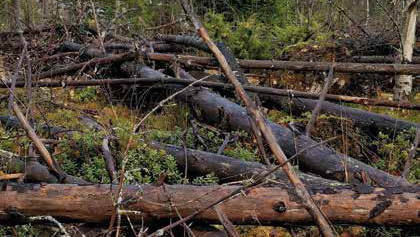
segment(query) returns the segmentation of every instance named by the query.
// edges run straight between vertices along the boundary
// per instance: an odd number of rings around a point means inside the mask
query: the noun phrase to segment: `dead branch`
[[[32,128],[20,109],[16,103],[13,103],[13,111],[14,111],[22,126],[25,130],[29,138],[31,139],[39,153],[46,163],[47,163],[48,167],[58,175],[63,175],[63,173],[57,169],[57,168],[54,161],[50,155],[48,151],[35,132],[33,128]]]
[[[333,79],[333,76],[334,64],[332,64],[330,69],[323,88],[320,94],[319,100],[318,101],[312,113],[310,120],[307,125],[306,128],[306,135],[309,136],[310,136],[312,127],[313,127],[315,123],[320,112],[321,107],[323,102],[324,102],[326,95],[329,89]]]
[[[114,163],[114,159],[109,148],[109,136],[105,136],[103,139],[102,146],[102,151],[105,161],[106,168],[108,172],[109,178],[111,183],[117,180],[116,172]]]
[[[414,64],[382,64],[374,63],[376,64],[356,63],[335,63],[335,72],[352,73],[367,73],[390,74],[401,74],[420,75],[420,67]],[[239,60],[239,65],[245,69],[261,69],[280,70],[303,71],[328,71],[329,69],[330,63],[326,62],[313,62],[291,61],[261,60]],[[219,65],[212,57],[184,56],[176,55],[175,58],[177,58],[187,66],[192,64],[204,67],[216,67]],[[149,52],[148,56],[150,59],[162,61],[172,61],[175,55],[167,54],[150,54]]]
[[[390,56],[354,56],[353,58],[352,56],[352,61],[358,62],[361,63],[394,63],[401,62],[402,60],[400,56],[394,56],[396,57]],[[420,57],[412,57],[412,61],[406,63],[416,64],[420,64]]]
[[[32,87],[57,87],[74,86],[74,87],[107,85],[128,85],[149,86],[157,84],[155,83],[168,84],[188,85],[194,82],[194,80],[188,79],[178,79],[166,77],[150,77],[146,78],[132,78],[87,80],[69,81],[60,81],[56,80],[44,81],[32,81]],[[342,95],[326,94],[326,101],[342,102],[366,105],[394,107],[396,108],[420,110],[420,104],[404,102],[397,102],[379,99],[372,99],[364,97],[342,96]],[[246,85],[243,86],[246,91],[258,93],[260,95],[265,95],[265,98],[270,101],[278,99],[277,95],[285,98],[282,99],[288,99],[287,97],[318,99],[320,94],[280,89],[268,87]],[[193,86],[202,86],[219,89],[220,90],[233,90],[233,86],[231,84],[208,81],[201,81],[193,84]],[[24,87],[25,83],[22,81],[17,81],[15,87]],[[0,83],[0,88],[6,88],[10,86],[10,83]],[[353,109],[338,105],[342,111],[352,110]],[[407,125],[410,127],[413,125]],[[323,108],[328,106],[323,106]]]
[[[235,87],[235,90],[240,99],[245,103],[247,110],[251,118],[255,123],[263,135],[279,164],[286,162],[287,158],[283,151],[278,144],[274,135],[270,127],[267,126],[266,119],[246,93],[242,86],[241,82],[239,81],[226,60],[224,56],[215,44],[211,40],[206,30],[192,12],[189,5],[185,0],[180,0],[181,4],[186,14],[188,15],[196,30],[202,39],[207,45],[219,62],[226,76]],[[315,203],[311,196],[295,172],[290,164],[287,164],[282,167],[289,179],[296,189],[296,193],[299,198],[304,203],[304,207],[308,210],[316,221],[317,224],[322,233],[326,236],[334,236],[333,227],[329,223],[327,218]]]
[[[108,57],[98,58],[93,59],[87,62],[74,64],[63,67],[58,69],[54,69],[46,72],[38,73],[33,75],[33,79],[41,79],[65,74],[74,72],[81,69],[86,69],[96,65],[101,65],[115,63],[119,63],[132,60],[136,57],[136,53],[130,52],[121,54],[115,55],[113,55]]]
[[[401,176],[402,177],[406,179],[408,177],[411,166],[412,161],[415,157],[417,152],[417,147],[419,146],[420,136],[420,127],[418,127],[416,131],[416,134],[415,139],[409,152],[404,168],[403,172]]]

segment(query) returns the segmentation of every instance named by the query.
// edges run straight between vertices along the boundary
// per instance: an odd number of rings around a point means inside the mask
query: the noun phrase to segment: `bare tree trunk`
[[[407,10],[406,8],[407,15],[404,28],[403,37],[403,42],[401,42],[402,52],[401,59],[402,57],[403,62],[411,62],[412,58],[413,50],[413,46],[415,42],[415,33],[417,13],[417,0],[412,0],[408,5]],[[396,101],[403,101],[407,100],[409,95],[411,94],[412,90],[413,77],[410,75],[397,75],[395,81],[394,91],[394,95],[393,99]]]
[[[88,185],[56,184],[27,184],[3,183],[0,198],[0,224],[18,224],[27,223],[31,216],[46,215],[54,216],[58,221],[74,223],[87,223],[107,225],[115,208],[113,198],[117,196],[118,186],[102,185],[98,184]],[[378,188],[366,190],[360,187],[353,190],[348,189],[313,187],[312,191],[315,200],[322,205],[323,212],[334,223],[344,223],[362,225],[420,225],[418,190],[398,187],[389,189]],[[171,218],[178,218],[178,214],[182,216],[186,216],[230,193],[239,186],[218,186],[168,185],[158,186],[143,184],[141,185],[125,185],[122,190],[122,199],[123,207],[120,214],[129,216],[132,223],[137,224],[154,222]],[[246,224],[270,225],[293,224],[311,225],[315,223],[312,217],[297,198],[293,187],[289,185],[268,188],[264,187],[254,188],[243,194],[239,194],[224,202],[219,205],[232,223],[237,225]],[[191,220],[196,222],[221,223],[214,210],[210,209],[195,217]]]
[[[17,30],[19,32],[23,30],[22,27],[22,16],[21,5],[21,1],[19,0],[13,0],[13,12],[14,18],[12,22],[13,22],[13,25],[11,25],[11,31],[15,31]]]
[[[368,27],[370,15],[370,6],[369,2],[370,4],[369,0],[366,0],[366,15],[365,24],[365,28]]]

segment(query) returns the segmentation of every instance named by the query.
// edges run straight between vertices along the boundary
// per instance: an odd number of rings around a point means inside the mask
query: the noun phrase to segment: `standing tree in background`
[[[402,63],[409,63],[412,61],[413,47],[415,40],[415,33],[417,13],[417,0],[410,0],[404,12],[406,12],[406,17],[403,34],[402,35],[402,39],[401,46],[402,50],[401,55]],[[397,75],[396,77],[394,89],[394,98],[393,96],[394,101],[403,101],[407,100],[412,91],[412,83],[413,79],[411,75]]]

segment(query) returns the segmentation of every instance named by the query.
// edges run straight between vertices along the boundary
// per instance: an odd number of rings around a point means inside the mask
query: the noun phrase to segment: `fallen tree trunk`
[[[187,170],[188,174],[188,177],[204,176],[211,173],[218,177],[222,183],[229,182],[242,181],[246,179],[253,179],[262,173],[270,171],[270,168],[260,163],[241,160],[218,154],[191,149],[186,149],[172,145],[151,142],[150,145],[156,149],[163,150],[174,157],[179,171]],[[296,172],[305,185],[315,187],[319,185],[335,187],[349,187],[349,184],[345,184],[296,171]],[[284,183],[290,183],[285,173],[280,168],[269,177],[272,179]]]
[[[291,61],[258,60],[239,60],[239,64],[242,68],[253,69],[289,70],[298,71],[328,71],[331,63],[327,62],[313,62]],[[420,75],[420,66],[416,65],[398,64],[374,64],[352,63],[335,63],[335,72],[360,73],[371,73],[394,74],[403,74]],[[159,39],[168,42],[180,44],[193,47],[205,51],[210,52],[207,46],[200,38],[183,35],[161,35]],[[188,59],[190,63],[196,63],[205,66],[217,66],[217,64],[212,58],[200,57],[195,57],[195,61],[193,58]],[[166,58],[170,58],[170,56],[160,57],[160,59]],[[181,58],[179,55],[177,58]]]
[[[321,176],[325,178],[353,183],[362,181],[365,174],[376,184],[383,187],[392,186],[405,186],[410,185],[407,181],[398,177],[389,174],[352,158],[329,149],[325,147],[316,147],[308,151],[299,156],[299,164],[301,169]],[[244,108],[204,88],[192,88],[180,94],[175,98],[200,110],[196,113],[202,121],[230,130],[244,130],[252,134],[252,128],[251,119]],[[282,127],[274,123],[270,122],[268,123],[277,139],[277,141],[289,158],[298,152],[308,147],[314,146],[318,143],[305,135],[294,134],[290,129]],[[159,72],[138,64],[134,65],[124,64],[121,70],[130,75],[153,78],[166,76]]]
[[[329,149],[325,147],[317,147],[308,152],[305,152],[299,156],[299,165],[302,170],[311,172],[319,175],[323,177],[340,181],[357,182],[361,181],[363,173],[366,172],[368,177],[375,183],[381,186],[392,186],[407,185],[409,184],[398,177],[389,174],[352,158]],[[249,120],[249,116],[244,108],[207,90],[203,89],[192,91],[184,101],[199,109],[201,114],[200,119],[208,123],[235,130],[239,129],[252,132],[252,127]],[[295,154],[299,151],[316,144],[316,142],[307,136],[299,134],[295,134],[290,129],[282,127],[277,124],[270,122],[269,125],[276,136],[278,142],[289,157]]]
[[[391,56],[354,56],[353,58],[352,56],[352,61],[358,62],[361,63],[396,63],[401,62],[401,60],[399,56],[395,57]],[[420,57],[413,57],[411,62],[408,63],[415,64],[420,64]]]
[[[27,223],[30,216],[49,215],[64,223],[75,223],[80,222],[107,225],[115,209],[113,197],[117,196],[118,186],[111,185],[31,184],[3,183],[0,192],[0,224],[13,225]],[[420,190],[398,188],[386,189],[371,189],[366,192],[362,190],[355,191],[337,188],[324,190],[317,188],[312,191],[314,200],[321,204],[323,211],[331,222],[337,224],[342,223],[362,225],[420,225],[419,204],[418,197]],[[122,191],[122,202],[120,214],[129,216],[132,223],[140,224],[165,219],[173,218],[178,219],[177,212],[184,217],[207,205],[233,192],[239,186],[216,186],[167,185],[161,186],[143,184],[145,185],[126,185]],[[244,195],[240,194],[218,205],[233,224],[242,225],[256,224],[271,225],[292,224],[313,225],[313,219],[296,197],[295,192],[291,186],[268,188],[263,187],[251,189]],[[220,223],[219,219],[214,210],[209,209],[203,213],[194,217],[192,221],[201,221],[211,223]]]
[[[420,75],[420,66],[412,64],[377,64],[355,63],[335,63],[335,72],[358,73],[370,73],[393,74],[403,74]],[[238,60],[240,67],[247,69],[259,69],[282,70],[305,71],[328,71],[329,67],[331,63],[327,62],[314,62],[292,61],[259,60],[258,60]],[[216,59],[211,57],[205,57],[185,55],[180,55],[156,53],[144,53],[145,57],[150,60],[171,62],[175,60],[189,66],[193,65],[196,66],[198,65],[204,67],[218,67],[218,63]],[[65,50],[63,51],[78,51],[85,46],[71,42],[65,42],[62,46]],[[87,47],[84,53],[92,57],[97,57],[104,56],[100,49],[91,47]],[[200,49],[207,49],[206,45],[201,46],[198,42],[202,43],[200,39],[196,39],[193,37],[189,37],[192,38],[191,44]]]
[[[391,134],[400,133],[411,128],[415,128],[420,126],[419,124],[400,119],[397,119],[384,114],[380,114],[359,109],[349,107],[329,102],[323,101],[321,108],[321,113],[329,114],[344,118],[351,119],[355,125],[359,127],[363,130],[375,135],[380,131],[384,133]],[[279,110],[288,111],[291,109],[298,112],[303,112],[312,111],[315,107],[317,103],[317,100],[301,98],[274,96],[268,96],[261,93],[260,97],[266,104]]]
[[[49,81],[35,81],[30,84],[34,87],[43,87],[86,86],[111,85],[127,85],[148,86],[156,84],[154,83],[167,84],[173,84],[188,85],[195,81],[193,80],[168,78],[166,77],[160,77],[158,78],[132,78],[110,79],[87,80],[67,81],[61,81],[57,80]],[[364,97],[342,96],[343,95],[326,94],[326,100],[338,102],[344,102],[367,105],[383,106],[399,108],[420,110],[420,104],[404,102],[399,102],[383,100],[377,100]],[[268,96],[272,95],[277,96],[282,96],[302,98],[308,98],[317,99],[320,94],[289,90],[279,89],[268,87],[244,85],[245,90]],[[194,84],[193,86],[204,86],[224,90],[233,90],[232,84],[209,81],[202,81]],[[14,87],[25,87],[26,83],[23,81],[17,81]],[[12,83],[0,83],[0,88],[9,88]]]
[[[420,75],[420,65],[414,64],[375,64],[353,63],[336,63],[334,68],[336,72],[351,73],[367,73],[390,74],[401,74]],[[331,63],[327,62],[314,62],[292,61],[259,60],[239,60],[240,67],[246,69],[258,69],[281,70],[304,71],[328,71]],[[184,55],[163,54],[155,53],[148,53],[147,55],[149,59],[160,61],[171,61],[175,58],[187,66],[192,65],[198,65],[204,67],[217,67],[218,65],[214,59],[210,57],[204,57]]]
[[[137,56],[136,53],[130,52],[126,53],[105,57],[93,59],[87,62],[73,64],[60,68],[40,73],[34,74],[32,78],[35,79],[39,79],[56,76],[77,71],[82,69],[89,68],[96,65],[99,65],[115,63],[120,63],[126,61],[132,60]]]

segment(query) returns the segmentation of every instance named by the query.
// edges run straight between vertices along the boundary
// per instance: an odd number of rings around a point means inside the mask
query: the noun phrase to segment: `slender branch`
[[[325,81],[325,83],[320,95],[319,99],[312,113],[312,115],[306,127],[306,135],[309,136],[310,136],[312,127],[313,127],[321,110],[322,104],[325,100],[326,95],[330,87],[333,80],[333,72],[334,64],[332,64],[327,77]]]
[[[190,19],[198,33],[211,51],[212,51],[230,82],[234,85],[236,93],[242,100],[255,123],[265,138],[279,164],[288,161],[284,153],[278,144],[276,139],[271,129],[267,126],[266,119],[262,113],[258,109],[254,102],[249,98],[237,77],[228,64],[226,59],[216,45],[211,40],[206,30],[192,12],[192,11],[186,0],[180,0],[182,7]],[[296,189],[296,193],[303,203],[305,207],[312,214],[324,236],[335,236],[333,228],[325,216],[316,204],[302,182],[297,175],[290,164],[287,164],[282,167],[289,179]]]
[[[57,174],[62,176],[62,172],[61,172],[54,166],[54,162],[48,151],[35,132],[33,128],[32,128],[19,107],[15,102],[12,107],[23,128],[24,128],[27,133],[28,137],[31,139],[34,144],[36,148],[47,164],[49,168]]]
[[[411,166],[412,161],[416,155],[416,151],[418,146],[419,146],[420,134],[420,130],[419,126],[416,130],[416,136],[412,146],[409,152],[404,168],[403,172],[401,176],[402,178],[407,179]]]
[[[60,81],[56,80],[46,81],[32,81],[32,87],[64,87],[69,86],[73,87],[90,86],[98,86],[105,85],[103,86],[116,85],[128,85],[149,86],[158,83],[165,85],[166,84],[173,84],[197,86],[202,86],[226,90],[233,90],[234,86],[230,84],[208,81],[198,81],[190,79],[179,79],[164,77],[157,77],[153,78],[133,78],[88,80],[72,81]],[[404,102],[399,102],[384,100],[373,99],[364,97],[343,96],[343,95],[326,94],[325,99],[328,101],[343,102],[366,105],[381,106],[393,107],[397,108],[406,109],[420,110],[420,104]],[[290,90],[279,89],[268,87],[246,85],[242,87],[247,91],[262,94],[283,96],[299,98],[319,99],[320,94],[303,92]],[[7,83],[0,81],[0,88],[7,88],[11,86],[11,83]],[[23,87],[26,85],[22,80],[15,83],[15,87]]]
[[[109,144],[109,136],[105,136],[102,143],[102,151],[105,161],[106,169],[107,169],[110,180],[111,184],[112,183],[117,180],[116,172],[114,163],[114,159],[110,151]]]

